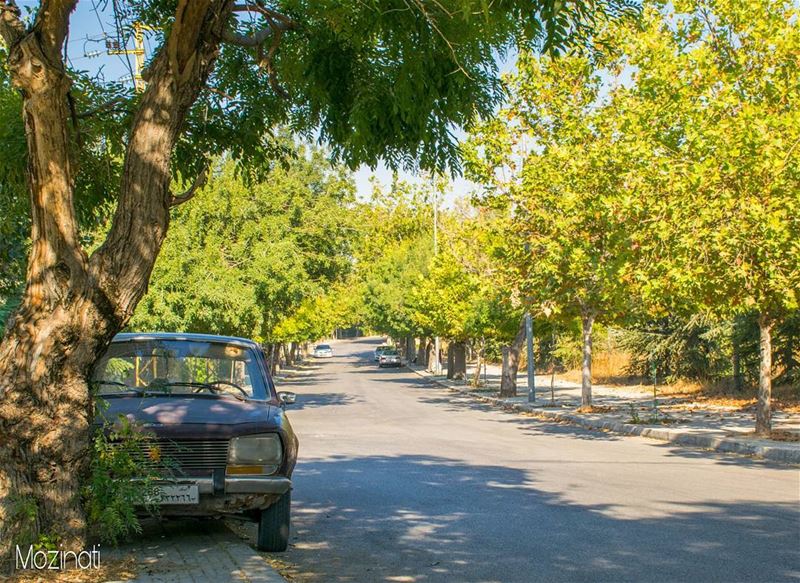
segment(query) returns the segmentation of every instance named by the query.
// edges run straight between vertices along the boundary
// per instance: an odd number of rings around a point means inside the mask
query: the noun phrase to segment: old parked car
[[[379,358],[379,367],[383,368],[388,366],[399,367],[401,366],[401,358],[399,353],[396,349],[392,348],[388,348],[382,352]]]
[[[263,352],[255,342],[239,338],[193,334],[153,333],[117,335],[95,367],[93,380],[101,397],[109,406],[98,415],[98,424],[125,416],[152,436],[141,444],[143,458],[160,465],[157,503],[163,517],[201,516],[206,517],[238,516],[258,521],[257,548],[266,551],[283,551],[287,548],[290,526],[291,478],[298,454],[298,441],[285,414],[285,407],[295,401],[294,393],[276,391]]]

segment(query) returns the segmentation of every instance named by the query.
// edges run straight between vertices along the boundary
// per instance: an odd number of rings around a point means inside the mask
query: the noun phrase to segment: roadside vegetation
[[[0,0],[0,312],[5,328],[0,359],[0,555],[21,538],[80,546],[91,528],[107,528],[112,539],[128,530],[130,504],[92,503],[86,488],[105,491],[100,442],[92,452],[91,423],[96,404],[86,378],[113,335],[123,330],[191,331],[252,337],[264,345],[273,366],[295,362],[306,343],[331,335],[335,328],[358,325],[394,338],[409,360],[432,367],[435,336],[445,340],[448,376],[478,384],[481,361],[503,362],[501,395],[514,395],[523,355],[525,313],[534,316],[537,368],[581,375],[583,405],[591,408],[598,350],[616,361],[607,376],[652,377],[757,395],[755,431],[770,435],[772,383],[795,401],[800,390],[800,37],[797,5],[776,0],[706,0],[554,3],[445,1],[377,11],[370,3],[208,2],[132,3],[124,19],[162,31],[138,91],[75,71],[62,55],[74,1],[23,15],[11,0]],[[427,175],[423,183],[375,184],[371,199],[357,200],[351,169],[382,163]],[[461,170],[480,186],[473,192],[453,193],[448,175]],[[516,72],[500,78],[496,55],[516,55]],[[467,379],[467,360],[478,360],[475,377]],[[455,127],[466,129],[467,139],[459,145]]]

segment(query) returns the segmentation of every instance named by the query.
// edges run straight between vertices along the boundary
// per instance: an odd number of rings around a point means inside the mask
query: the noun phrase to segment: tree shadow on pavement
[[[477,465],[440,457],[417,455],[392,456],[334,457],[301,463],[295,477],[294,529],[290,551],[276,557],[297,565],[297,581],[785,581],[800,576],[800,516],[797,505],[743,501],[735,504],[715,502],[712,490],[707,501],[696,503],[666,503],[640,508],[625,504],[577,504],[556,493],[541,490],[531,472],[495,465]]]
[[[362,398],[342,393],[298,393],[296,403],[289,407],[289,415],[293,411],[328,406],[337,406],[353,404],[363,401]]]

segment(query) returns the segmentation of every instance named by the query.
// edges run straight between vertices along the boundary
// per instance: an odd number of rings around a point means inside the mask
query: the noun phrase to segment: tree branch
[[[116,97],[103,103],[92,109],[75,114],[76,119],[84,119],[92,117],[100,113],[116,112],[121,111],[127,111],[124,109],[119,109],[114,106],[125,102],[127,100],[122,97]]]
[[[14,0],[0,0],[0,35],[7,46],[11,47],[17,43],[25,34],[25,28],[20,16],[20,11]]]
[[[236,22],[235,16],[223,33],[223,41],[234,45],[257,50],[258,65],[267,72],[270,85],[276,94],[284,98],[288,98],[288,93],[280,86],[273,65],[274,57],[279,47],[282,35],[285,31],[297,28],[294,20],[265,6],[262,0],[254,0],[255,4],[250,3],[234,5],[233,12],[256,12],[264,16],[267,22],[267,26],[248,35],[237,32],[234,27]],[[267,55],[264,54],[264,45],[269,38],[272,38]]]
[[[43,51],[53,64],[62,64],[61,52],[69,27],[69,16],[77,4],[77,0],[42,0],[36,15],[34,28],[39,31],[40,45]]]
[[[229,28],[224,31],[222,37],[223,41],[234,45],[251,48],[257,47],[263,44],[273,33],[272,28],[268,26],[250,35],[239,33]]]
[[[199,190],[206,185],[210,169],[210,161],[206,159],[203,166],[190,187],[186,191],[179,195],[172,195],[170,205],[170,207],[174,207],[184,203],[193,198]]]

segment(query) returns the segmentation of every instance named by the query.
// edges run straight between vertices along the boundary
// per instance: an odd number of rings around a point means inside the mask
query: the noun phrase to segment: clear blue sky
[[[67,43],[67,55],[74,68],[100,74],[104,80],[131,82],[132,57],[106,55],[106,39],[116,40],[116,28],[110,1],[106,3],[99,0],[80,0],[71,19],[70,34]],[[373,170],[363,165],[354,175],[359,196],[368,198],[372,189],[369,181],[373,176],[385,185],[391,181],[392,175],[390,170],[382,165]],[[475,187],[472,183],[459,177],[453,183],[453,191],[446,196],[446,201],[468,193]],[[512,55],[499,63],[502,72],[509,72],[516,66],[516,55]],[[18,0],[18,4],[24,12],[37,6],[39,0]],[[414,182],[422,180],[419,176],[402,171],[398,173],[402,179]],[[145,46],[148,59],[155,46],[146,36]],[[463,137],[463,132],[457,132],[459,138]],[[118,2],[121,7],[125,2]]]

